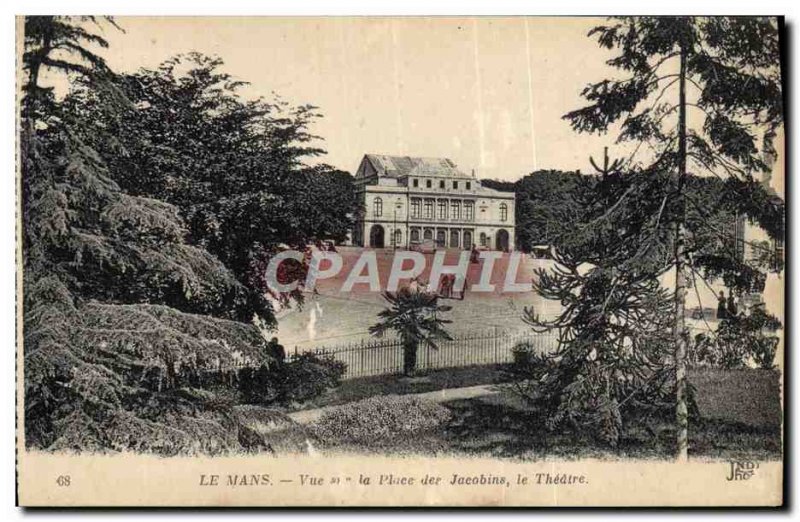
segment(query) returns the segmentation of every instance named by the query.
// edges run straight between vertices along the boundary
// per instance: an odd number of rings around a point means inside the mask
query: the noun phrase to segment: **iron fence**
[[[512,362],[514,346],[520,343],[529,343],[534,349],[543,353],[556,349],[558,337],[555,332],[549,333],[520,332],[512,333],[496,330],[482,331],[458,335],[451,340],[438,341],[436,348],[424,345],[420,346],[417,353],[417,370],[425,370],[491,364],[500,364]],[[344,379],[400,373],[403,368],[403,353],[402,342],[395,338],[364,340],[349,344],[317,348],[305,351],[324,356],[329,356],[346,364],[347,368]],[[288,358],[293,359],[302,353],[296,349]]]

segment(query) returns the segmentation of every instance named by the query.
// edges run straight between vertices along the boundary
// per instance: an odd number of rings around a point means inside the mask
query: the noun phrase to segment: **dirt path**
[[[496,385],[490,384],[466,387],[446,389],[430,392],[402,395],[414,397],[427,401],[439,403],[491,395],[498,393]],[[334,410],[345,405],[337,405],[295,412],[288,414],[291,419],[301,424],[309,424],[318,420],[324,412]]]

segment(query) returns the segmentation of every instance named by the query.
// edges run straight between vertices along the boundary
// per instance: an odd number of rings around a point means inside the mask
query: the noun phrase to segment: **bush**
[[[663,355],[669,347],[654,339],[646,346],[659,366],[654,369],[643,367],[633,369],[636,363],[630,357],[620,356],[612,363],[599,357],[604,347],[599,342],[582,344],[576,342],[568,345],[556,354],[545,354],[531,343],[520,343],[513,348],[513,362],[504,370],[510,382],[506,387],[510,392],[524,400],[540,417],[542,427],[551,431],[571,430],[609,447],[617,447],[624,429],[626,419],[643,413],[660,414],[669,410],[673,383],[669,369],[663,365]],[[606,347],[606,352],[614,352]]]
[[[435,430],[450,419],[452,413],[447,408],[438,404],[406,396],[381,396],[356,402],[325,412],[313,428],[318,438],[330,444],[343,443],[357,444],[366,446],[390,442],[404,441]]]
[[[322,395],[327,389],[338,386],[346,369],[345,363],[336,360],[329,356],[320,356],[310,353],[304,353],[287,363],[280,362],[272,365],[263,365],[258,368],[244,368],[239,371],[238,380],[239,389],[243,403],[267,405],[276,403],[287,404],[307,401]]]
[[[241,396],[241,402],[247,404],[272,404],[276,402],[280,394],[280,375],[270,366],[262,365],[256,368],[250,367],[241,368],[238,372],[238,389]]]
[[[716,367],[730,369],[743,368],[753,364],[762,369],[772,369],[779,338],[773,333],[782,326],[780,322],[758,306],[749,315],[741,314],[721,320],[714,335],[698,334],[694,340],[694,344],[690,346],[690,359],[695,366]]]
[[[318,397],[328,389],[338,386],[346,370],[346,364],[329,356],[321,356],[310,353],[303,353],[287,364],[283,365],[281,379],[281,384],[279,400],[284,403],[303,402]]]

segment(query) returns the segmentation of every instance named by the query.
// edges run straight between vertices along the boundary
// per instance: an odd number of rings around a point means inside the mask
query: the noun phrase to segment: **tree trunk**
[[[688,422],[686,368],[687,340],[685,322],[686,279],[685,268],[685,202],[683,192],[687,161],[686,126],[686,50],[682,47],[680,58],[679,88],[678,149],[679,167],[676,182],[676,196],[678,204],[678,215],[676,223],[675,252],[675,320],[673,334],[675,349],[674,353],[676,378],[676,440],[677,444],[676,461],[681,462],[688,461]]]
[[[417,350],[417,343],[410,341],[405,343],[403,347],[404,355],[404,369],[403,371],[405,376],[410,376],[414,374],[416,368]]]

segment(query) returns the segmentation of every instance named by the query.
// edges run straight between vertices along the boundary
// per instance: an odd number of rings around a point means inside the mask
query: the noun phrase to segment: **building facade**
[[[460,171],[451,160],[444,158],[430,158],[366,154],[363,158],[354,177],[362,206],[352,236],[354,245],[376,248],[409,248],[414,245],[433,241],[438,248],[472,249],[473,244],[480,248],[507,251],[513,250],[515,243],[515,195],[511,192],[502,192],[482,186],[479,180]]]

